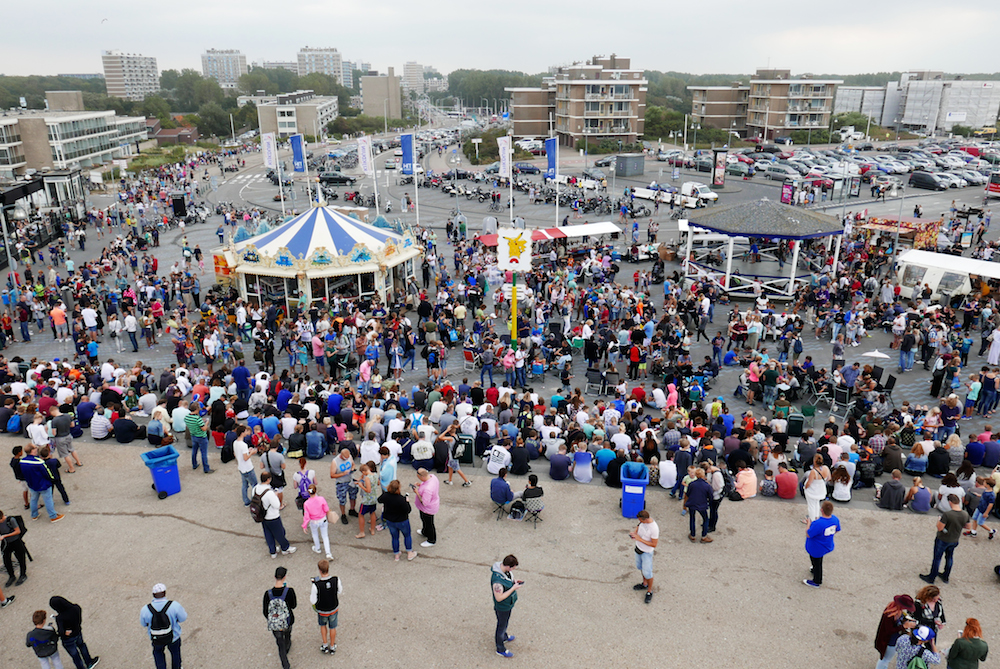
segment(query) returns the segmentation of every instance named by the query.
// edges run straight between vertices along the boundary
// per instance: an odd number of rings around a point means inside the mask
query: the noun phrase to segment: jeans
[[[406,354],[402,362],[402,368],[405,369],[405,365],[408,361],[411,365],[411,371],[413,371],[415,367],[415,349],[410,349]]]
[[[526,384],[526,367],[521,367],[519,368],[515,368],[515,385],[523,388]]]
[[[6,569],[9,578],[14,578],[14,573],[13,558],[16,557],[19,565],[19,576],[23,578],[26,574],[27,560],[25,547],[23,541],[15,540],[4,541],[3,552],[3,563]]]
[[[713,352],[712,357],[713,361],[717,363],[720,368],[723,366],[723,360],[722,351],[721,347],[713,347]]]
[[[934,545],[933,558],[930,572],[930,576],[934,578],[938,576],[941,559],[944,557],[945,561],[944,571],[939,573],[943,579],[949,579],[953,564],[953,553],[959,542],[945,542],[936,537]]]
[[[128,331],[127,333],[131,343],[133,347],[133,352],[138,352],[138,345],[135,331]]]
[[[408,552],[412,550],[412,543],[410,523],[408,519],[401,522],[396,522],[388,521],[383,519],[390,532],[393,551],[394,555],[400,553],[400,540],[399,542],[400,533],[402,533],[405,547]]]
[[[422,523],[422,531],[423,535],[428,542],[435,545],[437,539],[434,521],[434,515],[420,511],[420,516]]]
[[[57,518],[57,514],[54,508],[53,495],[53,487],[49,488],[41,492],[30,489],[30,506],[31,516],[33,519],[38,517],[39,513],[38,506],[40,496],[50,519]]]
[[[282,551],[287,551],[289,547],[289,543],[285,535],[285,531],[280,517],[269,520],[265,519],[262,524],[264,535],[269,551],[272,555],[276,553],[276,545],[280,547]]]
[[[810,556],[812,568],[812,576],[810,580],[817,585],[821,585],[823,578],[823,557],[816,557]]]
[[[490,379],[490,383],[492,384],[494,383],[493,376],[493,363],[489,364],[484,364],[481,370],[481,376],[480,380],[483,384],[484,375],[488,374]]]
[[[236,389],[237,397],[244,401],[248,401],[251,393],[249,386],[244,388],[237,387]]]
[[[509,637],[506,632],[512,610],[503,611],[495,609],[497,621],[495,636],[496,648],[497,652],[502,653],[506,651],[505,644]]]
[[[881,659],[879,661],[876,666],[876,669],[888,669],[889,664],[891,660],[896,654],[896,649],[895,645],[889,645],[886,649],[885,656]]]
[[[209,471],[209,466],[207,460],[208,436],[201,436],[201,437],[192,435],[191,437],[193,446],[191,460],[193,469],[197,469],[198,465],[198,453],[200,452],[204,471]]]
[[[30,341],[29,323],[26,321],[20,323],[20,328],[23,341],[28,342]]]
[[[505,378],[507,386],[512,388],[515,386],[514,377],[514,367],[509,370],[505,370]]]
[[[946,441],[955,431],[955,426],[948,427],[944,426],[937,428],[936,439],[942,442]]]
[[[241,472],[241,490],[244,506],[249,506],[250,502],[250,498],[247,493],[248,488],[252,489],[258,483],[255,471],[252,469],[247,472]]]
[[[910,351],[900,351],[900,361],[899,366],[903,371],[907,371],[913,368],[915,357],[915,352],[912,348]]]
[[[169,649],[171,657],[171,669],[181,669],[182,665],[181,660],[181,639],[179,638],[166,646],[153,646],[153,656],[156,669],[166,669],[166,663],[165,652]]]
[[[697,530],[695,513],[697,512],[702,518],[702,538],[707,537],[709,530],[709,518],[707,509],[694,509],[688,508],[690,528],[690,536],[697,536]]]
[[[58,651],[49,657],[39,657],[37,658],[40,662],[42,669],[64,669]]]
[[[74,662],[76,669],[86,669],[93,661],[86,644],[83,639],[82,634],[78,634],[74,636],[62,638],[64,648]]]
[[[287,656],[291,646],[291,626],[289,629],[272,631],[274,637],[278,648],[279,661],[281,661],[282,669],[290,669],[290,665]]]

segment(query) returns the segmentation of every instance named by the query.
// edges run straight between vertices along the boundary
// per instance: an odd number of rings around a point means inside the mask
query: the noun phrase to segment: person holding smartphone
[[[517,600],[517,592],[524,582],[513,578],[511,571],[518,566],[518,559],[511,554],[494,564],[491,571],[491,587],[493,592],[494,608],[497,621],[495,634],[496,650],[497,654],[503,657],[512,658],[514,653],[506,649],[505,643],[515,641],[515,636],[506,634],[511,613]]]

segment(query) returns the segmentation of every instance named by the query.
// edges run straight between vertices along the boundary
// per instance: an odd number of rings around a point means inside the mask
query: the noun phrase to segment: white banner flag
[[[500,270],[530,271],[532,258],[532,231],[523,229],[503,228],[498,231],[497,250],[497,265]]]
[[[277,168],[277,151],[275,133],[263,133],[261,136],[261,145],[263,156],[263,163],[265,167],[273,169]]]
[[[371,176],[374,174],[372,151],[371,140],[371,136],[363,136],[358,139],[358,163],[364,174]]]
[[[499,176],[510,178],[512,173],[511,170],[511,136],[502,136],[497,138],[497,142],[499,150],[499,160],[500,164],[499,171]]]

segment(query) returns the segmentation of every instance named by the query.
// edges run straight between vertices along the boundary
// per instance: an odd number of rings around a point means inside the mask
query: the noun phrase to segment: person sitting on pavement
[[[906,490],[901,481],[902,473],[899,469],[894,469],[891,473],[892,479],[886,483],[882,485],[879,491],[879,501],[878,506],[883,509],[898,511],[903,509],[904,501],[906,494]]]
[[[506,468],[501,468],[498,473],[497,477],[491,480],[490,489],[490,496],[492,501],[499,505],[506,505],[513,501],[515,497],[506,478],[508,472]]]

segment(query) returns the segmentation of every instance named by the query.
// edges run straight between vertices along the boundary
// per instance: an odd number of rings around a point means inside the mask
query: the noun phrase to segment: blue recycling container
[[[634,478],[626,474],[626,465],[623,465],[621,473],[622,491],[621,509],[623,517],[628,518],[636,518],[638,513],[645,507],[645,494],[649,481],[648,468],[644,468],[644,476],[641,478]]]
[[[177,462],[179,454],[172,446],[168,445],[154,450],[145,452],[141,454],[143,461],[150,470],[153,481],[152,487],[157,493],[159,499],[164,499],[168,496],[180,492],[181,488]]]

